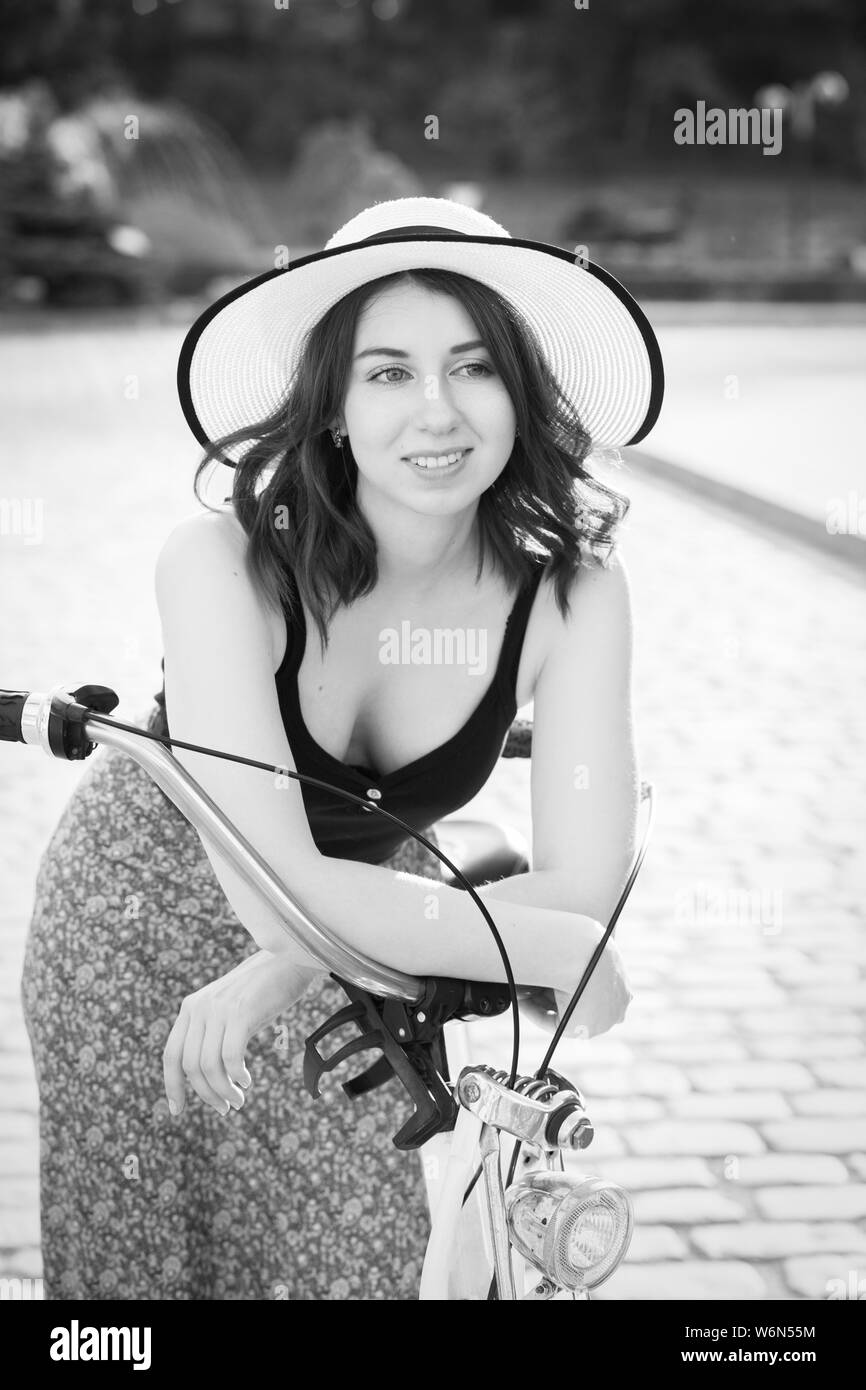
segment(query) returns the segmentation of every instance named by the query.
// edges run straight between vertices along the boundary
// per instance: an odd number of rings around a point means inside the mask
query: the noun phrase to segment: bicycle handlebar
[[[113,747],[136,760],[203,837],[220,852],[279,917],[282,928],[327,970],[361,988],[379,996],[415,1003],[424,996],[425,985],[420,978],[376,962],[339,940],[301,907],[265,861],[183,766],[159,743],[89,717],[94,709],[109,715],[118,703],[117,696],[105,687],[87,685],[69,694],[61,686],[48,693],[0,690],[0,741],[25,743],[41,747],[49,756],[77,760],[87,757],[97,743]]]
[[[28,692],[2,690],[0,694],[0,741],[11,742],[24,741],[21,731],[21,719],[28,696]]]

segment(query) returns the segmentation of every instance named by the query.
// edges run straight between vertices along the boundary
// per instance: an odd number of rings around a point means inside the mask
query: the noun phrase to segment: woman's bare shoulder
[[[199,510],[176,522],[165,538],[160,551],[174,554],[197,553],[202,549],[224,546],[236,551],[245,547],[247,537],[231,505],[225,505],[217,510],[205,509]]]
[[[176,523],[165,539],[157,556],[154,579],[157,601],[161,614],[171,610],[193,591],[221,595],[221,601],[239,605],[238,612],[245,615],[245,622],[264,623],[274,670],[279,664],[274,655],[285,648],[286,636],[285,616],[250,575],[245,560],[248,538],[233,509],[229,507],[196,512]]]

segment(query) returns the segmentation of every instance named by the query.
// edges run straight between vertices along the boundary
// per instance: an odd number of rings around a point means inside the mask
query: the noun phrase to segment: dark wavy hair
[[[316,622],[323,653],[328,641],[327,625],[340,603],[347,605],[376,588],[378,569],[375,537],[355,501],[357,470],[349,442],[335,447],[330,431],[347,392],[358,318],[370,300],[392,285],[406,281],[459,300],[473,321],[513,404],[519,435],[504,470],[478,500],[479,561],[476,582],[481,578],[487,546],[513,589],[527,579],[539,554],[551,561],[558,608],[567,617],[570,581],[582,561],[606,564],[615,550],[615,531],[629,509],[628,500],[593,477],[583,464],[591,450],[590,438],[547,365],[531,327],[507,300],[479,281],[451,271],[427,268],[399,272],[367,282],[342,298],[319,319],[306,336],[297,370],[271,416],[212,441],[197,467],[193,487],[197,499],[207,505],[198,488],[203,473],[212,461],[224,463],[223,450],[251,440],[236,464],[230,501],[249,539],[246,554],[247,571],[271,602],[295,616],[293,578]]]

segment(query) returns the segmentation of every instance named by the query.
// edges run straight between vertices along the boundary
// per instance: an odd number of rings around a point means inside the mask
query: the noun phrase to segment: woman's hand
[[[189,1081],[197,1095],[224,1116],[231,1108],[240,1109],[251,1080],[244,1058],[245,1047],[250,1037],[303,995],[311,981],[326,972],[306,958],[302,960],[285,951],[274,953],[261,949],[225,975],[185,998],[163,1053],[165,1088],[171,1114],[181,1114],[185,1104],[185,1080]]]
[[[621,955],[612,937],[610,937],[565,1030],[564,1037],[588,1038],[604,1032],[623,1021],[628,1007],[634,996],[630,988]],[[521,1011],[538,1026],[551,1034],[556,1028],[588,963],[588,956],[569,991],[532,988],[519,995]]]

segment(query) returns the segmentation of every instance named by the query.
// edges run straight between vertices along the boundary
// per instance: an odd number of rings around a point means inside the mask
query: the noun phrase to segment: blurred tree
[[[45,77],[63,110],[124,78],[147,99],[178,98],[219,122],[250,160],[278,166],[293,154],[305,129],[331,117],[370,119],[377,142],[429,172],[453,158],[500,170],[608,167],[612,159],[673,160],[668,108],[697,99],[748,106],[760,85],[805,79],[822,67],[848,75],[853,99],[835,115],[823,156],[844,163],[866,143],[865,116],[858,79],[866,53],[866,8],[861,0],[727,0],[720,6],[701,0],[600,0],[581,11],[565,0],[348,0],[291,0],[288,9],[277,9],[271,0],[83,0],[5,0],[0,67],[0,87],[34,75]],[[423,117],[436,112],[449,139],[421,144]]]

